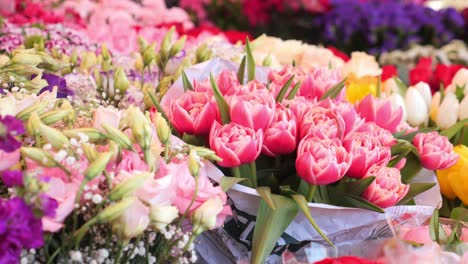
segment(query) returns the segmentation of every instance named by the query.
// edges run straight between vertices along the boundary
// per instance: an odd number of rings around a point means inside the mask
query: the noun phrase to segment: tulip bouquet
[[[316,224],[307,205],[311,202],[361,208],[382,212],[388,207],[398,204],[410,204],[414,196],[433,187],[435,183],[409,184],[422,165],[431,170],[450,168],[459,159],[448,139],[436,132],[426,133],[412,128],[403,121],[403,108],[393,107],[390,100],[367,95],[354,106],[345,100],[355,90],[343,87],[348,84],[341,75],[357,61],[352,62],[342,71],[335,69],[317,68],[310,70],[302,70],[298,67],[286,66],[280,70],[270,70],[264,83],[257,78],[255,63],[248,41],[245,55],[237,71],[223,71],[217,76],[211,75],[209,79],[191,82],[186,74],[181,74],[185,93],[179,96],[169,96],[162,106],[175,130],[185,141],[202,146],[209,146],[222,160],[216,162],[225,174],[233,176],[230,183],[239,183],[255,189],[263,199],[258,207],[257,220],[253,237],[252,263],[263,263],[278,239],[300,210],[326,242],[333,244]]]

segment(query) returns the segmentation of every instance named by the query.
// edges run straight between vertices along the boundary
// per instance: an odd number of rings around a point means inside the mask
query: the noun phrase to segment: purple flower
[[[23,179],[23,175],[21,171],[17,170],[10,170],[2,172],[1,177],[2,181],[6,187],[11,188],[16,186],[20,187],[24,185]]]
[[[47,86],[40,90],[41,91],[37,94],[40,94],[46,91],[50,91],[50,93],[53,89],[53,87],[57,86],[58,90],[57,91],[57,98],[67,98],[67,96],[73,95],[73,91],[67,88],[66,80],[63,78],[53,74],[45,73],[42,75],[42,79],[46,80],[48,82],[48,86]]]
[[[18,263],[22,249],[29,249],[42,247],[44,243],[43,239],[42,224],[41,219],[35,217],[30,207],[20,198],[15,197],[8,200],[0,200],[0,263]]]
[[[55,217],[57,206],[58,208],[58,202],[53,198],[45,194],[41,194],[39,197],[42,211],[44,215],[52,218]]]
[[[2,150],[9,153],[14,151],[21,146],[21,142],[16,139],[15,137],[24,133],[25,129],[22,121],[17,119],[12,116],[8,115],[6,116],[0,116],[0,150]]]

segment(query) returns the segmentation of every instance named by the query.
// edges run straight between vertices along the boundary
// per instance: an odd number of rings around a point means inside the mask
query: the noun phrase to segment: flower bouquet
[[[246,54],[238,67],[230,65],[224,72],[219,64],[210,69],[206,64],[193,68],[198,74],[189,78],[185,72],[163,99],[159,108],[166,113],[174,129],[185,141],[195,145],[208,146],[223,160],[217,162],[221,170],[232,177],[223,178],[223,182],[229,181],[230,185],[238,183],[229,194],[237,207],[236,200],[255,211],[256,222],[252,239],[251,263],[264,263],[282,234],[295,222],[303,224],[308,221],[323,242],[333,244],[329,236],[337,226],[330,224],[324,233],[313,217],[321,214],[317,208],[333,209],[333,206],[359,208],[381,213],[394,205],[411,205],[415,196],[433,187],[436,183],[410,183],[423,166],[432,170],[452,167],[458,158],[447,138],[435,132],[428,133],[412,128],[402,120],[404,110],[393,106],[388,99],[372,97],[372,93],[381,93],[378,78],[371,74],[381,75],[382,71],[366,67],[362,58],[351,59],[342,69],[315,69],[306,71],[288,65],[279,71],[256,68],[249,42],[246,43]],[[356,80],[367,81],[368,90],[354,89]],[[413,209],[412,214],[428,214],[428,211]],[[235,191],[249,194],[237,200]],[[344,100],[346,97],[358,102],[355,106]],[[357,214],[367,211],[347,209]],[[301,238],[301,232],[289,233]],[[248,196],[257,195],[256,202]],[[232,71],[232,67],[237,68],[237,72]],[[448,130],[452,133],[457,127]],[[215,76],[209,72],[215,70]]]

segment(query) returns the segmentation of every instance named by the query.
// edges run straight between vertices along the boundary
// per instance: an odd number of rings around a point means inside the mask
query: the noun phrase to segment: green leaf
[[[355,207],[373,211],[381,213],[384,213],[384,210],[381,208],[362,198],[361,197],[349,194],[345,194],[345,200],[351,205]]]
[[[300,195],[292,195],[292,197],[296,202],[299,207],[299,208],[304,214],[314,228],[317,232],[330,246],[334,246],[334,245],[328,237],[324,234],[320,228],[316,223],[312,217],[310,213],[310,211],[308,207],[308,204],[304,196]]]
[[[237,74],[237,77],[240,84],[244,84],[244,78],[246,63],[246,56],[243,56],[243,57],[239,66]]]
[[[299,90],[300,86],[301,86],[301,82],[299,80],[294,86],[292,90],[290,92],[287,97],[287,99],[291,100],[294,99],[295,96]]]
[[[406,94],[406,92],[408,88],[407,87],[399,78],[395,76],[396,77],[393,77],[394,80],[398,88],[398,92],[403,98]]]
[[[184,90],[185,91],[191,90],[192,91],[194,90],[192,85],[189,80],[185,72],[186,71],[182,71],[182,78]]]
[[[440,233],[439,228],[440,228],[439,219],[439,214],[438,209],[435,209],[432,216],[430,220],[430,236],[433,241],[439,242],[439,237]]]
[[[453,209],[450,215],[450,218],[453,219],[461,221],[468,222],[468,209],[461,207],[457,207]]]
[[[447,137],[449,140],[453,138],[467,123],[468,125],[468,118],[467,118],[460,121],[449,128],[441,132],[440,135]]]
[[[276,243],[286,229],[297,215],[299,208],[293,199],[278,195],[270,195],[277,209],[273,211],[262,198],[260,202],[257,213],[257,217],[253,236],[252,249],[251,264],[261,264],[265,263],[266,259],[271,253]]]
[[[416,196],[430,189],[436,185],[435,181],[430,183],[411,183],[410,186],[408,193],[405,196],[398,204],[399,205],[404,205],[406,204]]]
[[[406,184],[410,182],[412,178],[413,178],[422,170],[422,166],[417,156],[412,152],[410,154],[406,156],[406,163],[404,167],[401,171],[402,182]]]
[[[295,76],[293,74],[283,86],[278,94],[276,98],[276,102],[277,102],[281,103],[284,98],[285,95],[290,86],[293,81]]]
[[[387,166],[390,167],[394,167],[403,159],[411,152],[411,150],[409,147],[407,150],[402,153],[398,154],[397,156],[390,160]]]
[[[259,195],[261,196],[271,209],[276,210],[274,203],[272,199],[272,195],[270,187],[259,187],[256,189]]]
[[[456,85],[456,89],[455,94],[458,100],[458,101],[462,101],[464,97],[464,95],[465,85],[461,86]]]
[[[398,139],[404,140],[412,142],[415,136],[420,133],[427,133],[435,131],[439,130],[438,129],[437,127],[431,127],[427,128],[423,128],[413,132],[406,134],[394,134],[394,137]]]
[[[245,180],[245,178],[227,177],[225,176],[221,178],[220,185],[223,191],[224,192],[228,191],[232,186],[244,180]]]
[[[320,99],[321,100],[323,100],[330,97],[331,98],[336,98],[340,92],[341,92],[345,85],[346,79],[343,79],[343,80],[329,89]]]
[[[455,226],[451,232],[450,236],[449,237],[447,243],[448,246],[451,246],[460,242],[460,239],[458,234],[460,227],[460,223],[458,222]]]
[[[347,182],[341,183],[345,186],[347,193],[357,196],[360,196],[375,179],[375,176],[369,176],[371,177],[367,177],[351,182]]]
[[[229,107],[221,93],[211,73],[210,75],[210,80],[212,88],[214,92],[214,96],[218,106],[223,124],[228,124],[230,121],[230,112]]]
[[[246,51],[246,61],[247,65],[248,81],[256,80],[255,79],[255,71],[256,67],[253,55],[248,38],[246,40],[246,47],[245,45]]]
[[[148,94],[153,104],[156,108],[158,112],[160,112],[162,117],[166,120],[175,136],[180,138],[181,136],[175,128],[165,112],[160,105],[152,91],[149,91]]]

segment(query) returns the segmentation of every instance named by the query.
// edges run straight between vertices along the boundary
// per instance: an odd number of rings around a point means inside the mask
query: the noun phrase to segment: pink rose
[[[226,70],[223,70],[219,76],[218,75],[217,85],[223,95],[228,93],[231,89],[235,89],[236,87],[240,85],[238,79],[237,81],[237,76],[235,72]]]
[[[273,122],[270,127],[265,130],[264,134],[263,153],[270,156],[274,157],[278,155],[282,155],[292,153],[296,149],[297,129],[297,123],[293,114],[291,110],[282,106],[278,104],[276,108],[275,117]]]
[[[9,153],[2,150],[0,150],[0,171],[4,171],[10,168],[18,163],[20,159],[20,149],[18,149],[10,153],[9,151]]]
[[[347,173],[347,176],[355,178],[360,178],[364,177],[372,165],[376,164],[386,166],[391,158],[391,152],[390,147],[382,146],[378,139],[367,133],[361,133],[352,133],[347,136],[344,141],[343,145],[352,156],[352,163]]]
[[[222,190],[220,186],[213,186],[213,185],[207,175],[207,170],[201,166],[198,178],[198,191],[195,199],[192,205],[189,209],[190,214],[208,200],[212,198],[219,198],[224,206],[222,210],[218,215],[217,222],[217,226],[222,225],[225,217],[232,214],[230,207],[226,205],[227,195]],[[174,205],[178,208],[180,214],[184,214],[191,202],[195,191],[195,178],[190,173],[188,169],[187,161],[184,160],[179,163],[172,163],[167,166],[174,166],[174,168],[176,173],[174,174],[176,186]]]
[[[248,164],[256,160],[260,153],[263,143],[263,131],[259,130],[255,132],[254,130],[235,123],[230,123],[226,125],[222,126],[216,121],[211,128],[209,139],[211,149],[215,151],[217,155],[223,159],[222,161],[218,162],[219,165],[225,167],[236,167],[242,164]]]
[[[341,141],[337,139],[321,139],[312,135],[307,135],[299,144],[297,153],[296,166],[297,172],[299,176],[310,184],[319,185],[324,185],[336,182],[342,178],[350,167],[352,157],[341,144]]]
[[[74,210],[74,206],[77,193],[79,186],[76,182],[72,182],[68,183],[57,177],[51,177],[48,183],[48,189],[46,193],[48,196],[56,200],[58,204],[55,215],[53,218],[46,216],[42,219],[44,231],[55,232],[59,231],[63,227],[63,223],[68,215]]]
[[[420,161],[424,167],[430,170],[441,170],[446,169],[454,165],[459,159],[459,155],[454,152],[453,146],[450,142],[447,137],[442,136],[436,132],[431,132],[429,133],[421,133],[417,134],[413,140],[413,143],[416,148],[418,152]]]
[[[379,126],[390,131],[391,133],[397,132],[397,128],[403,120],[403,109],[400,107],[396,109],[391,104],[390,100],[375,98],[371,95],[368,95],[360,102],[356,105],[356,109],[360,116],[368,122],[375,122]]]
[[[117,128],[118,128],[121,117],[121,114],[119,110],[108,108],[102,107],[99,107],[94,111],[93,116],[93,124],[92,126],[97,129],[103,131],[102,124],[106,124],[112,127]]]
[[[316,132],[317,127],[323,127],[327,129],[322,130],[328,138],[335,138],[342,139],[344,135],[345,127],[345,122],[342,116],[334,110],[325,108],[320,106],[315,106],[305,113],[301,122],[300,123],[300,138],[304,138],[309,134],[314,132],[315,135],[319,136]]]
[[[401,182],[401,177],[399,169],[379,165],[375,165],[370,168],[365,177],[375,176],[375,180],[369,185],[367,189],[363,192],[362,197],[372,203],[380,207],[385,208],[392,206],[396,204],[408,193],[409,189],[409,185],[406,185]]]
[[[217,106],[212,97],[209,97],[206,93],[191,91],[187,91],[182,97],[171,102],[169,114],[172,122],[179,133],[185,133],[197,135],[204,135],[208,134],[214,121],[217,120],[219,115]]]
[[[253,92],[247,92],[239,93],[228,98],[228,102],[230,109],[230,117],[232,122],[254,129],[256,132],[260,129],[266,129],[270,125],[273,120],[274,116],[276,103],[273,97],[267,89],[260,89]]]

